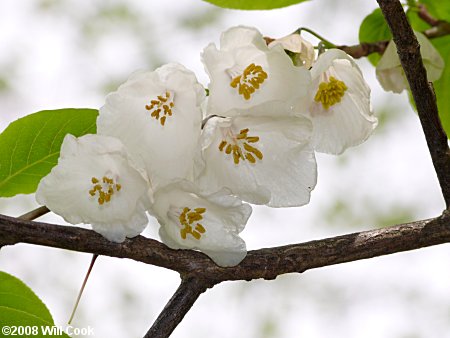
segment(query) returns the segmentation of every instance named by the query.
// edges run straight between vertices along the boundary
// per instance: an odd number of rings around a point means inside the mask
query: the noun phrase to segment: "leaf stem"
[[[310,29],[305,27],[301,27],[294,32],[295,33],[301,34],[302,31],[308,32],[309,33],[317,38],[321,41],[325,48],[336,48],[336,45],[323,37],[314,31]]]

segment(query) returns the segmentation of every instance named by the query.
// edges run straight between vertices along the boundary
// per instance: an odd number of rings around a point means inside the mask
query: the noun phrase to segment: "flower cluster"
[[[330,49],[316,58],[313,46],[297,34],[267,43],[257,29],[239,26],[222,33],[219,49],[212,43],[203,50],[202,59],[210,79],[208,95],[193,73],[180,64],[167,64],[151,72],[136,72],[115,92],[108,95],[97,120],[97,134],[76,138],[71,135],[65,137],[57,166],[40,182],[36,196],[38,201],[71,223],[90,223],[93,229],[112,241],[121,242],[142,232],[148,222],[147,214],[155,217],[160,225],[159,233],[163,242],[173,249],[199,249],[221,266],[237,265],[246,256],[246,244],[239,235],[249,219],[252,209],[246,202],[274,207],[292,207],[307,204],[317,179],[315,151],[336,154],[367,139],[378,122],[370,111],[370,91],[354,61],[342,51]]]

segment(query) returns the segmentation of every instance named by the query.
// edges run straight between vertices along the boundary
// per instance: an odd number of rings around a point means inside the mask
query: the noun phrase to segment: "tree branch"
[[[401,4],[398,0],[377,0],[384,16],[392,32],[394,43],[396,44],[399,57],[411,90],[426,139],[433,163],[442,191],[447,208],[450,208],[450,152],[447,141],[447,137],[443,129],[439,118],[435,95],[431,84],[428,83],[427,76],[421,57],[419,44],[408,21],[405,13]]]
[[[424,5],[418,5],[419,10],[417,14],[423,20],[432,27],[422,32],[427,38],[432,39],[448,35],[450,35],[450,23],[443,20],[439,20],[435,18],[429,13]],[[343,45],[335,47],[342,50],[354,58],[358,58],[365,57],[373,53],[383,54],[390,40],[382,40],[384,41],[370,42],[363,42],[357,45],[349,46]]]
[[[366,42],[363,42],[357,45],[350,46],[344,45],[337,46],[336,48],[340,49],[350,55],[354,58],[358,58],[365,57],[373,53],[383,54],[387,47],[389,40],[384,40],[382,41],[374,42],[370,43]]]
[[[186,278],[182,280],[180,285],[152,326],[144,337],[145,338],[164,338],[169,337],[176,327],[179,324],[201,294],[207,290],[207,288],[212,287],[213,285],[203,280],[195,278]]]
[[[375,257],[450,242],[450,212],[445,212],[442,216],[432,219],[402,224],[386,228],[367,231],[303,243],[250,251],[247,256],[238,266],[226,268],[217,266],[205,255],[199,252],[190,250],[173,250],[158,241],[140,236],[120,243],[113,243],[91,230],[74,227],[19,220],[12,217],[0,215],[0,245],[12,245],[18,243],[27,243],[115,257],[131,259],[177,271],[185,278],[193,277],[216,283],[229,280],[273,279],[282,274],[305,271],[310,269]]]

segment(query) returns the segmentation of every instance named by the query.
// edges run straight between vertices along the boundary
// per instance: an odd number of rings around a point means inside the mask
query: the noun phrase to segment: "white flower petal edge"
[[[317,178],[317,171],[314,153],[310,143],[312,128],[311,122],[307,118],[301,117],[246,117],[241,116],[232,118],[210,118],[202,135],[202,145],[205,168],[198,176],[198,184],[204,192],[212,192],[224,187],[229,188],[237,196],[245,201],[256,204],[265,204],[272,207],[288,207],[299,206],[309,203],[310,195],[316,184]]]
[[[312,81],[312,93],[309,114],[313,124],[313,137],[312,141],[314,150],[325,153],[340,154],[345,151],[348,147],[355,146],[363,142],[370,136],[377,124],[377,120],[370,108],[370,89],[365,81],[359,68],[350,56],[341,50],[331,49],[321,55],[311,69]]]
[[[202,119],[201,105],[205,95],[205,90],[197,81],[195,74],[179,64],[167,64],[151,72],[141,72],[133,74],[117,91],[109,94],[97,120],[98,133],[117,137],[123,142],[135,161],[147,170],[153,187],[164,185],[175,179],[185,178],[192,179],[193,169],[200,157],[199,142]]]
[[[303,66],[307,69],[311,68],[312,65],[315,59],[315,55],[314,46],[310,42],[306,40],[298,33],[294,33],[286,36],[282,38],[273,40],[268,44],[269,48],[273,48],[275,46],[280,45],[286,50],[295,54],[292,58],[294,65],[299,66]]]
[[[250,205],[242,203],[238,198],[231,196],[229,191],[223,189],[213,194],[207,195],[200,194],[197,187],[193,183],[186,181],[180,181],[164,187],[156,191],[154,203],[150,211],[157,219],[161,226],[159,233],[162,240],[165,244],[174,249],[196,249],[205,253],[217,264],[224,267],[238,265],[246,255],[246,246],[244,241],[239,237],[239,233],[243,230],[252,210]]]
[[[396,93],[400,93],[405,89],[409,88],[409,86],[398,56],[396,47],[394,42],[391,40],[376,67],[376,74],[377,78],[384,90]],[[444,60],[439,53],[427,38],[422,33],[414,31],[420,45],[420,50],[424,66],[427,72],[428,81],[433,81],[437,80],[441,77],[445,64]]]
[[[271,101],[286,102],[288,106],[306,107],[311,80],[309,72],[303,67],[296,67],[280,45],[268,48],[262,35],[254,28],[239,26],[225,31],[221,37],[220,50],[213,44],[207,45],[202,54],[202,61],[211,80],[209,86],[208,113],[223,116],[231,116],[249,108],[265,104]]]
[[[149,182],[138,169],[136,169],[129,159],[124,146],[118,139],[112,137],[95,135],[87,135],[77,138],[69,134],[64,138],[58,163],[47,176],[40,181],[36,194],[37,201],[65,219],[70,224],[86,223],[91,224],[94,230],[113,242],[122,242],[127,237],[135,237],[143,231],[148,222],[146,211],[150,205],[149,196]]]

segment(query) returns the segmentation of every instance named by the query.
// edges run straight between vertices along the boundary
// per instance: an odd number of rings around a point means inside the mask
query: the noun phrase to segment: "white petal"
[[[228,50],[232,50],[241,47],[245,47],[249,45],[253,45],[261,49],[261,50],[265,50],[267,47],[262,35],[257,29],[253,27],[243,26],[237,26],[233,27],[222,33],[220,40],[221,49]]]
[[[370,108],[370,89],[364,79],[361,72],[350,56],[342,51],[330,49],[320,56],[318,60],[311,70],[313,77],[312,103],[310,109],[310,115],[313,125],[313,147],[315,151],[333,154],[339,154],[349,147],[358,145],[363,142],[370,136],[377,124],[377,120],[374,116]],[[347,87],[340,102],[334,104],[327,109],[324,108],[321,102],[315,102],[314,97],[318,90],[319,86],[322,81],[327,81],[331,77],[343,82]]]
[[[357,72],[362,76],[360,69],[356,65],[352,57],[347,54],[343,51],[338,49],[330,49],[325,52],[319,56],[312,69],[311,70],[311,75],[313,79],[317,79],[320,75],[326,71],[334,64],[335,60],[348,60],[354,68],[353,70]]]
[[[256,34],[254,29],[237,27],[230,30],[226,37],[225,47],[223,42],[219,51],[212,43],[206,47],[202,54],[202,59],[211,80],[209,87],[208,113],[223,116],[232,116],[253,107],[266,104],[271,101],[285,102],[288,106],[307,107],[306,103],[309,98],[310,74],[304,67],[295,67],[290,59],[281,46],[274,46],[271,50],[267,47],[260,33]],[[232,88],[231,81],[241,75],[241,82],[245,84],[243,73],[251,64],[261,67],[263,72],[268,76],[256,87],[251,85],[255,90],[247,99],[239,90],[240,84]],[[263,74],[260,70],[257,74]]]
[[[94,230],[113,241],[122,241],[127,237],[133,237],[139,234],[147,224],[147,217],[145,213],[150,203],[148,195],[149,191],[149,183],[139,170],[130,162],[124,147],[119,140],[107,136],[87,135],[77,139],[71,135],[67,135],[64,139],[58,163],[47,176],[40,181],[36,194],[36,198],[39,203],[45,205],[52,211],[60,215],[68,222],[73,224],[84,223],[92,224]],[[93,196],[89,193],[94,187],[93,178],[98,179],[101,183],[103,176],[113,180],[113,185],[103,184],[102,191],[106,192],[109,187],[114,190],[109,200],[100,205],[98,201],[100,195],[97,191]]]
[[[261,117],[236,117],[229,119],[216,118],[210,122],[214,125],[214,133],[209,132],[203,135],[205,148],[203,150],[205,168],[198,178],[199,184],[203,190],[211,192],[226,187],[245,201],[256,204],[266,204],[273,207],[286,207],[303,205],[309,202],[310,193],[315,186],[317,177],[315,157],[309,142],[312,128],[310,121],[301,117],[281,117],[277,118]],[[261,160],[250,151],[255,163],[241,158],[236,165],[232,154],[225,153],[226,145],[221,152],[219,147],[225,139],[230,145],[232,138],[227,138],[229,131],[235,136],[248,127],[248,136],[260,138],[257,142],[247,144],[259,150],[263,156]],[[244,141],[236,141],[243,154],[249,153],[244,147]]]
[[[269,43],[269,48],[272,48],[277,45],[281,45],[284,49],[289,51],[295,54],[294,63],[297,66],[304,66],[307,70],[311,67],[313,63],[315,58],[315,54],[314,47],[310,42],[306,40],[299,34],[295,33],[273,41]]]
[[[239,236],[245,225],[251,213],[251,207],[239,201],[236,197],[230,196],[228,192],[224,190],[216,193],[212,196],[202,195],[192,183],[184,181],[171,184],[158,190],[155,195],[155,202],[152,207],[151,212],[158,220],[161,225],[160,236],[164,243],[174,249],[197,249],[211,257],[220,266],[230,266],[238,264],[246,255],[246,248],[245,243]],[[204,208],[200,219],[190,223],[194,232],[198,222],[204,228],[198,239],[189,232],[184,239],[180,231],[186,226],[180,221],[180,215],[187,207],[191,213],[197,208]]]
[[[168,64],[152,72],[143,72],[135,74],[115,92],[107,96],[106,103],[100,110],[100,114],[97,121],[98,133],[117,137],[123,142],[135,161],[147,169],[153,186],[164,185],[174,179],[181,178],[192,179],[194,162],[200,157],[199,143],[202,115],[200,107],[205,94],[203,88],[197,81],[194,74],[179,64]],[[174,104],[171,116],[167,115],[164,125],[157,119],[150,114],[155,110],[146,109],[151,100],[157,100],[159,95],[163,96],[168,92]]]

